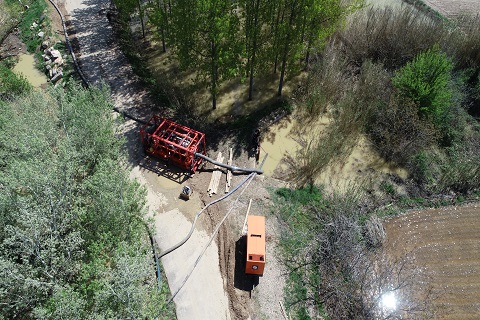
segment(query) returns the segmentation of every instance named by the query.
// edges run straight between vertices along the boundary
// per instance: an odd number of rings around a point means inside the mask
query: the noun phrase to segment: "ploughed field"
[[[480,203],[468,205],[418,211],[412,211],[400,216],[387,220],[385,224],[387,239],[385,246],[388,254],[398,257],[405,255],[413,259],[415,267],[422,269],[427,277],[426,285],[430,286],[431,290],[427,303],[434,312],[437,319],[480,319]]]
[[[448,16],[455,16],[461,14],[480,14],[480,0],[424,0],[425,3],[443,15]]]

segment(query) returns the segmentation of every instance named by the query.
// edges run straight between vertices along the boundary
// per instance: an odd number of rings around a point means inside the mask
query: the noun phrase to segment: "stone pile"
[[[63,77],[63,65],[64,61],[61,54],[59,50],[54,49],[53,47],[49,47],[48,41],[44,41],[42,44],[42,49],[44,49],[44,53],[42,56],[45,62],[45,67],[49,78],[52,83],[55,84]]]

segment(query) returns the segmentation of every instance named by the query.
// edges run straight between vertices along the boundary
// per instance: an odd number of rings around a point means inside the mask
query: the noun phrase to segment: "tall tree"
[[[149,20],[153,25],[157,27],[160,37],[162,44],[162,51],[166,52],[167,49],[166,44],[168,38],[170,41],[169,32],[170,14],[169,5],[166,0],[157,0],[153,3],[149,3],[150,10],[148,16],[149,16]]]
[[[293,71],[297,68],[301,53],[305,51],[307,60],[308,59],[311,48],[322,44],[328,36],[332,34],[347,15],[362,5],[365,0],[283,0],[284,12],[280,21],[277,34],[275,36],[276,39],[281,39],[280,54],[281,61],[278,95],[282,95],[285,74],[289,65],[289,69]]]
[[[286,19],[279,25],[279,36],[283,41],[280,53],[281,57],[281,65],[278,92],[278,96],[282,95],[283,86],[285,73],[287,64],[287,60],[291,59],[296,56],[301,48],[299,38],[302,22],[302,13],[304,0],[285,0]]]
[[[216,109],[219,86],[223,80],[230,78],[238,74],[238,67],[241,47],[238,40],[239,20],[235,10],[238,6],[236,1],[212,0],[201,0],[197,1],[181,0],[172,8],[176,49],[181,64],[185,67],[194,67],[199,80],[207,84],[212,97],[212,108]]]
[[[249,79],[249,94],[248,99],[253,100],[253,88],[255,75],[258,71],[257,60],[264,61],[266,46],[271,39],[272,27],[269,20],[275,12],[275,8],[277,5],[277,1],[261,0],[243,0],[241,3],[241,11],[243,14],[243,31],[245,35],[245,50],[247,62],[246,67],[246,73]]]

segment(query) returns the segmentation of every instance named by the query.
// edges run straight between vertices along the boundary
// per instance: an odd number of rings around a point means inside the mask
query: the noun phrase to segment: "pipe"
[[[73,50],[71,44],[69,40],[66,26],[65,21],[65,19],[59,8],[53,0],[49,0],[49,1],[54,7],[59,15],[61,19],[62,25],[64,31],[65,37],[65,42],[67,46],[72,57],[72,60],[75,67],[82,81],[87,88],[91,85],[89,83],[88,81],[81,70],[80,66],[79,66]]]
[[[226,198],[232,194],[236,191],[251,178],[254,174],[255,173],[251,173],[250,175],[246,177],[243,181],[232,190],[228,193],[221,197],[209,203],[202,209],[197,213],[195,217],[190,230],[186,237],[178,243],[172,247],[166,250],[159,255],[158,258],[161,258],[166,255],[177,249],[185,243],[191,236],[195,227],[196,222],[198,218],[202,213],[202,212],[210,206]]]
[[[202,154],[198,153],[194,153],[194,155],[202,158],[207,161],[212,163],[218,166],[226,168],[232,171],[240,171],[250,173],[263,174],[264,172],[263,170],[254,168],[241,168],[221,163],[214,160]]]
[[[254,172],[247,176],[247,177],[242,183],[235,188],[236,189],[242,185],[249,180],[247,184],[240,194],[235,200],[234,203],[230,208],[221,221],[216,227],[212,235],[211,236],[209,241],[200,254],[197,258],[191,270],[187,275],[175,293],[173,293],[169,300],[168,299],[167,304],[171,303],[176,296],[180,291],[188,280],[194,270],[207,249],[213,241],[218,233],[220,228],[235,207],[235,205],[248,187],[251,182],[255,176],[257,172]],[[260,163],[260,168],[262,168],[265,161],[268,156],[268,152],[264,158],[261,164]]]
[[[142,120],[135,117],[126,113],[126,112],[119,110],[119,108],[115,107],[114,106],[113,111],[114,111],[120,114],[125,118],[128,118],[144,125],[145,125],[149,122],[148,121]],[[151,127],[154,124],[150,124]]]

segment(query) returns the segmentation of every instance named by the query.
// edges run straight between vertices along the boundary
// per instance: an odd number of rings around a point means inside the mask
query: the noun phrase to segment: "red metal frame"
[[[195,153],[206,154],[205,134],[156,115],[153,115],[146,124],[141,127],[140,132],[142,142],[145,152],[149,155],[163,159],[180,167],[189,170],[193,173],[197,170],[203,159],[194,155]]]

